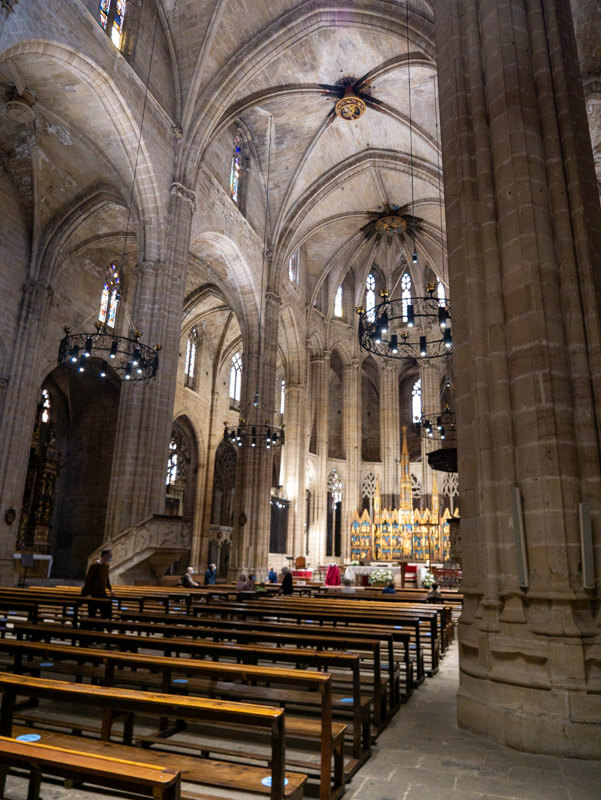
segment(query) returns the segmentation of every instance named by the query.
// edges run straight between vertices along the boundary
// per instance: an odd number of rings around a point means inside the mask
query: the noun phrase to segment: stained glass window
[[[107,269],[101,296],[100,307],[98,317],[99,322],[104,323],[108,327],[115,328],[116,318],[119,302],[121,298],[122,279],[120,270],[115,263],[111,263]]]
[[[50,421],[51,405],[51,401],[49,393],[47,389],[42,389],[41,395],[41,412],[40,419],[42,423],[47,423]]]
[[[339,286],[335,297],[334,310],[334,315],[338,318],[342,318],[343,314],[343,287]]]
[[[366,317],[370,323],[375,320],[375,316],[376,294],[375,295],[376,283],[375,276],[371,273],[367,276],[366,283],[366,290],[365,299]]]
[[[420,421],[422,416],[421,391],[421,379],[418,379],[415,383],[413,387],[412,394],[412,418],[414,422]]]
[[[166,484],[167,486],[175,484],[178,476],[178,444],[174,437],[172,437],[169,446],[169,456],[167,465]]]
[[[242,360],[239,352],[236,352],[232,358],[230,373],[230,389],[229,393],[230,399],[236,402],[240,402],[241,386]]]
[[[289,280],[296,285],[298,285],[299,279],[299,265],[300,257],[299,250],[296,250],[292,255],[289,260],[288,266],[288,270]]]
[[[198,334],[196,328],[193,328],[188,338],[187,342],[185,362],[185,382],[187,386],[192,387],[194,386],[195,371],[198,342]]]
[[[123,33],[123,27],[126,8],[126,0],[100,0],[99,5],[99,21],[101,26],[110,36],[112,42],[117,48],[121,48]]]
[[[285,380],[282,379],[280,389],[280,414],[283,415],[285,411],[285,395],[286,389]]]
[[[446,297],[444,285],[442,282],[438,281],[437,288],[437,293],[439,305],[441,307],[445,307],[446,303]]]
[[[233,150],[231,163],[230,184],[230,195],[234,202],[238,205],[240,198],[241,179],[242,159],[242,143],[239,135],[235,136],[233,144]]]
[[[402,315],[404,321],[407,321],[407,308],[412,302],[412,285],[411,278],[408,272],[406,272],[402,275],[401,282]]]

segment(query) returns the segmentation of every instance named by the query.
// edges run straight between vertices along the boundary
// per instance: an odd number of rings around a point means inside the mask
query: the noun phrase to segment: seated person
[[[281,584],[281,588],[280,593],[284,595],[289,595],[293,594],[293,584],[292,575],[290,572],[288,567],[283,567],[282,570]]]
[[[277,583],[278,579],[278,577],[276,571],[271,567],[268,574],[268,582],[271,583]]]
[[[391,594],[395,594],[396,592],[395,588],[394,583],[395,582],[391,581],[383,588],[382,593]]]
[[[210,562],[204,576],[204,585],[207,586],[216,584],[216,580],[217,574],[216,569],[216,565],[214,562]]]
[[[442,596],[438,589],[438,584],[434,582],[426,597],[427,602],[442,602]]]
[[[340,592],[347,593],[356,593],[356,588],[350,578],[344,578],[342,587]]]
[[[250,586],[248,580],[248,576],[243,572],[239,577],[235,587],[237,591],[250,591]]]
[[[189,588],[199,588],[200,584],[194,580],[193,576],[194,572],[193,567],[189,566],[186,571],[183,577],[182,582],[182,586]]]
[[[250,574],[248,577],[248,586],[249,590],[254,591],[255,589],[255,585],[256,581],[255,576],[254,574]]]

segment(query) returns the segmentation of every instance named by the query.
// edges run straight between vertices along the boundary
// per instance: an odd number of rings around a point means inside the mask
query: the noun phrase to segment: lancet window
[[[185,364],[185,385],[193,389],[195,385],[196,367],[196,361],[199,337],[196,328],[193,328],[188,337],[186,349]]]
[[[123,28],[126,9],[126,0],[100,0],[99,5],[99,21],[101,26],[110,37],[113,43],[117,48],[121,49],[123,36]]]
[[[336,293],[334,305],[334,316],[338,318],[343,318],[343,287],[339,286]]]
[[[412,283],[411,278],[408,272],[406,272],[402,275],[401,282],[402,317],[404,321],[407,321],[407,311],[408,307],[412,302]]]
[[[421,379],[418,379],[414,384],[412,392],[412,418],[414,422],[420,421],[422,416],[422,409],[421,386]]]
[[[240,401],[241,393],[242,365],[242,361],[240,353],[236,352],[232,358],[230,370],[230,385],[229,390],[230,402],[230,406],[237,407]]]
[[[115,328],[118,307],[121,297],[122,281],[121,272],[115,263],[111,263],[107,269],[105,276],[101,297],[98,321],[110,328]]]
[[[365,307],[367,318],[370,322],[373,322],[375,318],[376,292],[376,280],[374,274],[370,273],[367,277],[366,281],[365,302]]]

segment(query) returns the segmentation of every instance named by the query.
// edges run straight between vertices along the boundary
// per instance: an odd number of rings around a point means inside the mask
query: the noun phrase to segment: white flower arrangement
[[[423,574],[422,580],[422,587],[425,588],[430,589],[435,581],[435,576],[428,571]]]
[[[393,580],[393,578],[391,570],[387,568],[380,568],[375,570],[369,574],[368,580],[371,585],[387,584]]]
[[[353,560],[350,562],[350,566],[359,566],[360,564],[359,560]]]

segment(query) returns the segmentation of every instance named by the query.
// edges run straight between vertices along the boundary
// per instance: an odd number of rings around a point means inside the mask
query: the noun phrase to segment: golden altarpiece
[[[378,480],[373,503],[373,520],[366,508],[361,514],[353,512],[350,525],[350,557],[352,561],[405,562],[448,562],[451,558],[450,519],[459,517],[459,509],[452,513],[447,507],[441,515],[435,472],[433,477],[431,507],[422,510],[413,508],[409,455],[405,427],[403,427],[403,439],[401,460],[400,501],[398,509],[381,509],[381,496]]]

